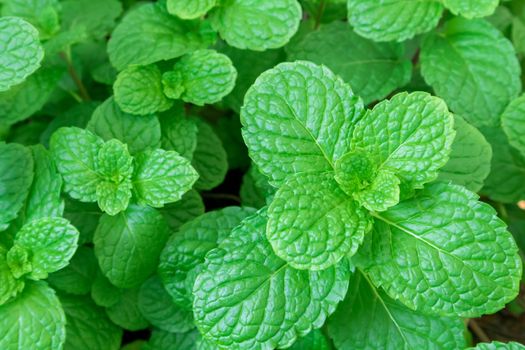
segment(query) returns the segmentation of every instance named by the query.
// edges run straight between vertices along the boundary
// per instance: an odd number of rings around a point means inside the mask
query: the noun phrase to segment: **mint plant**
[[[0,0],[0,350],[74,350],[272,350],[525,349],[525,340],[517,329],[525,311],[523,293],[523,252],[525,245],[525,99],[522,90],[525,43],[525,2],[521,0],[266,0]]]

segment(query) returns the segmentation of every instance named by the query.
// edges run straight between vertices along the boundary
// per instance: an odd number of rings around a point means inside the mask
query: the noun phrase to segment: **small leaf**
[[[20,18],[16,17],[2,17],[0,20],[0,91],[6,91],[11,87],[22,83],[25,79],[39,68],[44,55],[44,50],[40,43],[38,31],[31,24]]]
[[[204,15],[211,9],[216,5],[217,0],[189,0],[185,1],[175,0],[167,0],[167,9],[170,14],[177,16],[183,19],[195,19]]]
[[[227,155],[220,139],[213,130],[210,125],[200,120],[196,120],[198,129],[197,140],[197,145],[193,154],[192,165],[199,174],[199,178],[195,184],[195,188],[201,190],[210,190],[221,184],[225,179],[228,168]]]
[[[158,149],[157,150],[140,153],[135,157],[136,167],[133,177],[133,187],[139,201],[154,207],[161,207],[166,203],[175,202],[181,199],[183,194],[190,190],[193,185],[198,178],[198,174],[187,159],[182,157],[176,151],[166,151]]]
[[[460,15],[469,19],[477,17],[486,17],[492,15],[498,6],[500,0],[443,0],[444,6],[451,11],[454,15]]]
[[[337,160],[335,164],[335,179],[343,191],[350,196],[368,187],[376,175],[377,169],[376,165],[370,155],[366,152],[360,149],[355,150],[347,153]]]
[[[161,115],[162,135],[162,148],[168,150],[176,151],[182,156],[190,160],[192,159],[195,150],[197,146],[197,139],[198,129],[197,124],[194,118],[185,117],[183,108],[175,108]]]
[[[48,280],[51,285],[55,288],[70,294],[81,295],[89,294],[94,280],[97,274],[98,264],[92,248],[84,246],[80,246],[77,250],[75,254],[72,258],[68,266],[49,275]]]
[[[371,183],[369,187],[353,195],[353,196],[362,206],[371,211],[375,211],[379,212],[384,211],[398,203],[400,198],[400,180],[392,171],[385,169],[378,173]]]
[[[4,2],[1,11],[2,16],[12,16],[21,17],[37,28],[41,39],[47,39],[57,32],[60,29],[59,16],[61,5],[58,0],[9,0],[11,1]]]
[[[489,343],[478,343],[476,347],[470,348],[468,349],[475,350],[521,350],[525,349],[525,346],[519,343],[515,342],[504,343],[496,341]]]
[[[119,106],[124,112],[137,115],[145,115],[167,110],[171,107],[172,102],[166,98],[162,90],[161,75],[159,68],[155,65],[149,65],[145,66],[130,66],[119,73],[113,86],[115,98],[115,100]]]
[[[197,191],[192,189],[184,194],[180,200],[176,202],[168,204],[163,207],[158,209],[162,214],[166,220],[171,231],[176,232],[183,224],[204,214],[205,208],[203,201],[200,195]]]
[[[215,349],[207,349],[197,344],[197,340],[200,339],[200,333],[196,330],[183,333],[173,333],[155,329],[151,332],[151,336],[147,343],[142,346],[140,350],[213,350]]]
[[[13,272],[9,266],[8,266],[6,254],[7,254],[7,250],[0,245],[0,310],[2,304],[4,304],[14,297],[23,290],[24,286],[24,281],[16,278],[13,274]]]

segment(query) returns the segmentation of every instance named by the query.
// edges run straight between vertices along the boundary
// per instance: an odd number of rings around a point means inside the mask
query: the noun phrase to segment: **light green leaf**
[[[16,278],[13,273],[7,262],[7,251],[4,247],[0,245],[0,310],[2,304],[4,304],[23,290],[24,286],[24,281]]]
[[[197,191],[192,189],[184,194],[180,200],[174,203],[167,204],[162,208],[158,209],[162,214],[166,220],[171,231],[174,232],[178,230],[183,224],[205,213],[205,207],[202,199],[200,195]]]
[[[243,125],[243,136],[250,152],[250,156],[263,174],[270,178],[270,183],[278,187],[288,175],[303,172],[315,171],[320,172],[333,170],[335,161],[349,150],[351,137],[355,124],[363,115],[364,107],[360,98],[354,95],[350,87],[325,67],[302,61],[291,63],[283,63],[262,74],[246,94],[245,103],[241,111],[241,121]]]
[[[133,159],[129,153],[126,145],[115,139],[106,142],[100,147],[97,158],[96,169],[101,179],[96,186],[96,191],[97,201],[100,209],[110,215],[114,215],[126,209],[130,200],[132,186],[131,181],[131,177],[133,173]]]
[[[289,60],[306,60],[325,65],[349,83],[356,94],[363,98],[365,104],[384,98],[395,89],[407,84],[410,80],[412,64],[408,58],[404,57],[404,44],[392,42],[386,43],[377,43],[359,36],[344,22],[333,22],[333,23],[321,26],[320,29],[310,33],[297,43],[286,48]]]
[[[512,146],[516,149],[525,157],[525,142],[524,138],[525,134],[525,95],[523,95],[512,101],[506,108],[501,116],[501,124],[511,146]]]
[[[217,343],[221,347],[231,349],[271,349],[290,346],[296,339],[323,325],[326,317],[334,311],[337,303],[343,299],[348,287],[349,267],[346,259],[337,265],[321,271],[307,271],[294,269],[274,254],[270,245],[265,239],[266,217],[264,211],[246,219],[215,249],[208,253],[204,269],[198,276],[194,288],[194,311],[195,321],[204,338]]]
[[[0,349],[5,350],[40,349],[61,349],[66,337],[66,331],[65,329],[66,319],[59,300],[56,296],[54,291],[43,282],[29,282],[26,286],[22,294],[18,296],[15,300],[0,307],[0,314],[3,315],[0,321]]]
[[[337,160],[335,164],[335,174],[334,178],[344,192],[350,196],[367,188],[372,182],[377,172],[377,166],[369,154],[361,149],[357,149],[347,153]]]
[[[389,168],[404,183],[408,184],[412,188],[421,188],[424,184],[437,178],[439,169],[445,165],[448,160],[455,133],[453,129],[453,117],[446,105],[442,100],[423,92],[400,93],[388,100],[380,102],[359,121],[355,128],[352,140],[352,147],[364,150],[373,158],[374,163],[378,165],[378,171]]]
[[[113,87],[116,102],[124,112],[137,115],[145,115],[167,110],[171,107],[172,103],[163,93],[161,72],[156,65],[149,65],[145,66],[130,66],[119,73]]]
[[[182,226],[169,240],[161,254],[158,271],[167,291],[179,306],[185,308],[191,308],[193,298],[192,291],[196,276],[202,267],[205,256],[210,250],[217,247],[244,218],[255,213],[254,209],[248,208],[228,207],[223,209],[206,213]]]
[[[268,183],[268,178],[261,173],[256,166],[252,164],[250,168],[243,177],[240,189],[240,196],[242,205],[257,208],[261,208],[270,203],[276,191],[276,189]]]
[[[2,17],[0,20],[0,91],[6,91],[11,87],[22,83],[25,79],[39,68],[44,55],[44,51],[40,43],[38,31],[32,25],[21,18],[15,17]]]
[[[322,270],[337,263],[347,255],[352,256],[360,245],[369,226],[369,222],[365,212],[361,210],[355,201],[341,190],[333,178],[332,173],[317,174],[299,174],[289,177],[277,192],[268,209],[268,216],[267,237],[276,255],[284,260],[293,267],[299,269]]]
[[[432,314],[468,317],[475,317],[501,309],[517,295],[522,268],[517,247],[504,222],[499,219],[492,207],[479,201],[476,195],[460,186],[441,183],[434,183],[417,192],[416,196],[383,213],[375,214],[374,230],[368,235],[358,255],[358,266],[363,267],[376,286],[382,287],[388,295],[413,309]]]
[[[60,302],[64,310],[66,317],[66,341],[64,345],[64,350],[75,350],[79,349],[100,350],[119,350],[122,336],[122,330],[110,321],[103,309],[98,306],[88,297],[84,297],[65,295],[60,295]]]
[[[59,30],[60,26],[59,19],[59,15],[61,4],[56,0],[10,0],[3,2],[1,10],[2,16],[12,16],[21,17],[33,25],[38,29],[41,39],[47,39]]]
[[[161,115],[162,137],[162,148],[178,152],[182,156],[190,160],[193,158],[193,154],[197,146],[197,140],[198,128],[194,118],[189,118],[184,115],[184,110],[181,108],[175,108]]]
[[[196,170],[191,166],[190,161],[182,157],[176,151],[165,151],[157,148],[157,150],[141,153],[136,156],[135,161],[136,168],[133,177],[133,187],[139,202],[155,207],[161,207],[166,203],[175,202],[181,199],[184,193],[190,190],[198,177]]]
[[[114,216],[104,215],[100,218],[98,227],[94,237],[95,252],[101,269],[105,276],[116,286],[123,288],[130,288],[138,286],[154,272],[158,263],[158,257],[168,238],[168,228],[161,214],[152,208],[130,205],[127,210]]]
[[[216,187],[224,181],[228,168],[227,155],[222,143],[209,124],[200,120],[196,120],[198,129],[197,138],[197,145],[193,154],[192,165],[200,176],[195,184],[195,188],[201,190],[210,190]]]
[[[0,141],[0,231],[4,230],[9,222],[16,218],[17,214],[22,207],[30,190],[30,187],[33,180],[33,169],[34,165],[30,150],[18,144],[6,144]]]
[[[175,0],[167,0],[167,9],[170,14],[177,16],[183,19],[195,19],[199,17],[203,16],[211,9],[217,4],[217,0],[189,0],[185,1]]]
[[[81,246],[77,250],[75,254],[72,258],[68,266],[60,270],[49,275],[48,280],[51,285],[55,288],[70,294],[81,295],[89,294],[94,280],[97,274],[98,266],[92,247]]]
[[[207,47],[215,41],[215,34],[205,21],[184,21],[170,15],[161,4],[141,4],[130,11],[114,30],[108,44],[108,51],[111,62],[119,71],[131,64],[147,65],[162,60],[167,60],[175,58],[198,49]]]
[[[496,341],[489,343],[480,343],[475,347],[469,349],[476,350],[521,350],[525,349],[525,346],[519,343],[515,342],[504,343]]]
[[[119,108],[114,99],[110,97],[95,110],[89,123],[87,129],[96,134],[106,141],[115,138],[127,144],[131,154],[135,154],[150,149],[157,149],[160,145],[161,130],[158,118],[154,115],[146,115],[138,116],[129,114],[124,112]]]
[[[426,315],[418,313],[391,299],[383,292],[375,288],[362,273],[358,272],[351,278],[348,294],[345,299],[338,307],[335,313],[329,318],[328,325],[329,334],[333,339],[337,349],[342,350],[358,349],[363,350],[376,350],[391,349],[402,350],[421,349],[430,350],[453,349],[465,349],[465,340],[463,334],[464,327],[461,319]]]
[[[122,4],[117,0],[66,0],[61,2],[62,8],[62,23],[64,27],[72,29],[79,28],[84,28],[85,32],[96,39],[100,39],[109,33],[115,27],[117,18],[122,14]]]
[[[138,302],[138,306],[142,314],[153,326],[166,331],[174,333],[181,333],[186,332],[194,328],[192,310],[185,310],[174,304],[173,300],[166,290],[162,282],[158,276],[153,276],[144,283],[140,289]]]
[[[421,72],[426,82],[433,88],[437,95],[443,98],[454,112],[463,116],[476,127],[488,125],[493,126],[499,122],[499,117],[508,103],[519,94],[521,89],[520,74],[520,67],[511,43],[499,31],[486,21],[480,20],[467,20],[460,18],[455,18],[445,24],[442,30],[425,38],[421,50]]]
[[[210,104],[218,102],[225,96],[229,94],[234,87],[237,76],[237,72],[231,60],[225,55],[209,49],[198,50],[184,56],[175,64],[174,69],[163,74],[162,81],[166,95],[171,98],[178,99],[201,106],[205,104]]]
[[[257,0],[231,0],[216,8],[210,13],[210,18],[213,26],[219,33],[222,38],[231,46],[241,49],[246,49],[260,51],[284,46],[297,31],[302,15],[301,8],[297,0],[271,0],[262,2]]]
[[[298,339],[289,349],[292,350],[329,350],[331,349],[329,340],[325,336],[321,330],[317,329],[312,331],[305,336]]]
[[[418,34],[425,33],[436,27],[443,11],[443,7],[439,0],[419,1],[395,0],[348,0],[348,20],[358,34],[375,41],[403,41],[411,38]]]
[[[147,328],[149,324],[140,311],[138,306],[139,288],[123,289],[118,295],[118,298],[116,302],[106,309],[106,313],[113,323],[129,331],[138,331]]]
[[[452,145],[452,149],[449,160],[446,164],[440,171],[438,179],[446,181],[451,181],[457,184],[462,185],[471,191],[478,192],[483,186],[484,181],[490,173],[490,167],[492,155],[492,148],[483,135],[476,128],[469,124],[461,117],[455,115],[455,124],[456,136]]]
[[[400,180],[392,171],[385,169],[378,172],[370,184],[370,186],[353,195],[354,199],[367,209],[371,211],[375,211],[379,212],[384,211],[398,203],[400,198]]]
[[[32,268],[29,276],[34,279],[40,279],[47,278],[48,273],[57,271],[68,265],[69,261],[77,249],[77,245],[79,233],[66,219],[60,218],[43,218],[25,224],[17,234],[15,238],[13,249],[22,248],[28,252]]]
[[[482,17],[486,17],[492,15],[498,6],[500,0],[442,0],[445,7],[450,10],[453,14],[462,16],[468,18]]]
[[[102,180],[96,170],[96,162],[99,150],[103,144],[103,140],[97,136],[86,130],[74,127],[64,127],[57,130],[53,135],[50,141],[50,149],[54,157],[58,170],[62,176],[64,181],[64,190],[72,197],[84,202],[93,202],[97,200],[96,189],[98,183]]]

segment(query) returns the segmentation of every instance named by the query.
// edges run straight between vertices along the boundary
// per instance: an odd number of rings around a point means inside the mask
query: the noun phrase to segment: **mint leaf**
[[[231,61],[226,55],[219,53],[214,50],[198,50],[184,56],[175,64],[174,69],[163,74],[162,82],[166,96],[175,99],[181,98],[183,101],[192,103],[201,106],[205,104],[210,104],[218,102],[225,96],[231,92],[235,84],[237,73]]]
[[[197,138],[197,143],[192,160],[192,165],[199,174],[199,178],[195,184],[195,188],[201,190],[209,190],[215,188],[224,181],[228,168],[227,155],[221,141],[211,127],[205,122],[196,119],[198,129]]]
[[[392,171],[385,169],[377,174],[368,187],[359,192],[355,193],[353,196],[362,206],[371,211],[375,211],[379,212],[384,211],[398,203],[400,196],[400,180]]]
[[[175,232],[179,229],[181,225],[205,213],[205,209],[203,200],[197,191],[192,189],[184,194],[180,200],[176,202],[168,204],[161,208],[159,210],[166,220],[171,231]]]
[[[103,309],[94,304],[92,300],[87,297],[74,296],[68,295],[59,295],[60,301],[65,313],[66,319],[66,341],[64,345],[65,350],[83,349],[98,350],[119,350],[122,336],[122,330],[110,321]]]
[[[195,321],[204,338],[216,343],[221,347],[268,349],[290,346],[298,337],[306,335],[313,328],[320,328],[328,315],[334,311],[337,303],[344,298],[348,286],[349,268],[346,260],[337,265],[321,271],[307,271],[295,270],[274,254],[270,245],[265,239],[266,217],[264,211],[246,219],[215,249],[208,253],[203,271],[198,275],[194,288],[194,311]],[[279,304],[279,308],[272,307]]]
[[[484,181],[490,173],[490,164],[493,153],[490,145],[482,134],[476,128],[469,124],[462,117],[454,116],[455,124],[456,136],[452,145],[452,149],[449,160],[443,168],[441,168],[438,179],[446,181],[451,181],[457,184],[462,185],[471,191],[478,192],[483,186]]]
[[[29,192],[31,184],[33,180],[33,159],[29,150],[21,145],[15,144],[6,144],[0,141],[0,231],[4,230],[9,222],[16,218],[18,212],[22,207]]]
[[[478,197],[462,187],[450,184],[436,183],[427,186],[412,198],[383,213],[375,213],[374,230],[367,236],[363,247],[359,252],[358,266],[363,266],[376,286],[381,286],[388,295],[413,309],[433,314],[468,317],[475,317],[498,310],[515,297],[521,274],[521,262],[517,253],[517,247],[504,222],[498,218],[494,209],[487,204],[478,201]]]
[[[495,342],[487,343],[480,343],[475,347],[469,349],[484,350],[520,350],[525,349],[525,346],[516,342],[502,343],[503,342],[493,341]]]
[[[196,349],[201,350],[207,350],[196,342],[200,337],[200,333],[196,330],[183,333],[173,333],[155,329],[151,332],[151,336],[147,343],[142,346],[141,350],[192,350]]]
[[[172,102],[166,98],[162,90],[161,75],[159,68],[155,65],[149,65],[145,66],[130,66],[119,73],[113,86],[116,102],[124,112],[137,115],[145,115],[167,110],[171,107]]]
[[[377,167],[370,155],[362,149],[357,149],[347,153],[337,160],[335,164],[335,174],[334,178],[337,182],[342,190],[350,196],[368,187],[375,177],[377,171]]]
[[[128,288],[137,287],[149,277],[157,267],[158,257],[168,237],[168,229],[166,223],[161,214],[152,208],[130,205],[126,210],[114,216],[110,216],[106,214],[101,217],[93,240],[95,247],[95,252],[101,269],[105,276],[115,285],[121,288]]]
[[[243,219],[255,213],[251,208],[228,207],[220,210],[208,212],[185,224],[169,239],[161,254],[158,270],[159,275],[172,298],[180,307],[189,308],[193,300],[192,291],[196,276],[202,267],[205,256],[209,251],[218,246]]]
[[[48,280],[51,285],[55,288],[70,294],[81,295],[89,294],[98,269],[98,264],[94,254],[93,249],[85,246],[81,246],[77,250],[75,254],[70,261],[69,265],[64,268],[49,275]]]
[[[451,11],[454,15],[460,15],[467,18],[486,17],[492,15],[498,6],[500,0],[443,0],[444,6]]]
[[[335,161],[349,150],[350,142],[355,123],[362,117],[364,107],[362,102],[342,80],[326,68],[307,62],[299,61],[292,63],[283,63],[261,75],[247,93],[241,113],[242,131],[252,159],[264,175],[269,176],[271,185],[280,186],[288,175],[311,171],[323,172],[333,170]],[[330,124],[330,128],[323,127]]]
[[[393,42],[385,43],[377,43],[359,36],[343,22],[335,22],[321,26],[319,30],[313,31],[295,44],[286,47],[289,60],[306,60],[325,65],[349,83],[356,94],[363,98],[364,102],[367,103],[384,98],[395,89],[408,83],[411,76],[411,62],[404,56],[405,50],[402,44]]]
[[[86,130],[74,127],[59,128],[53,135],[50,141],[50,149],[53,155],[58,169],[64,180],[64,190],[72,197],[84,202],[93,202],[97,200],[96,189],[100,179],[99,175],[96,171],[96,163],[99,150],[103,144],[103,140],[97,136]]]
[[[13,272],[8,264],[7,259],[7,251],[4,247],[0,245],[0,307],[14,297],[23,290],[25,284],[23,280],[18,279],[14,276]]]
[[[135,159],[135,171],[133,175],[133,187],[139,202],[155,207],[161,207],[166,203],[175,202],[181,199],[182,195],[189,190],[198,178],[196,170],[191,166],[190,161],[182,157],[176,151],[165,151],[159,149],[138,154]]]
[[[59,18],[59,14],[61,6],[58,0],[11,0],[3,3],[1,11],[2,16],[12,16],[21,17],[37,28],[41,39],[46,39],[50,37],[58,31],[60,27]]]
[[[297,0],[271,0],[263,2],[255,0],[234,0],[232,1],[224,2],[223,6],[219,6],[210,13],[210,18],[213,26],[219,33],[222,38],[231,46],[241,49],[246,49],[260,51],[284,46],[297,31],[302,14],[301,8]]]
[[[329,318],[328,325],[329,332],[338,350],[361,349],[365,350],[388,349],[463,349],[465,345],[465,340],[463,336],[463,322],[458,318],[431,316],[420,314],[391,299],[383,292],[375,288],[363,273],[357,272],[351,277],[348,294],[334,314]]]
[[[270,203],[271,200],[276,191],[276,189],[268,183],[268,178],[262,174],[255,165],[252,165],[243,178],[240,190],[241,203],[245,206],[257,208],[261,208]]]
[[[48,273],[57,271],[68,265],[69,261],[77,249],[77,245],[79,233],[66,219],[60,218],[43,218],[25,224],[22,228],[16,235],[14,245],[11,250],[20,248],[28,252],[32,268],[30,272],[30,277],[34,279],[40,279],[47,278]]]
[[[121,15],[123,9],[121,3],[117,0],[66,0],[61,2],[62,10],[61,16],[63,26],[70,29],[81,28],[93,38],[100,39],[109,33],[115,27],[117,18]]]
[[[511,146],[512,146],[516,149],[525,157],[525,141],[522,139],[525,132],[525,119],[522,114],[525,112],[525,95],[523,95],[512,101],[506,108],[501,116],[501,124]]]
[[[101,179],[96,186],[96,191],[97,201],[101,210],[112,216],[126,209],[131,197],[131,187],[132,189],[131,179],[133,172],[133,159],[129,153],[126,145],[115,139],[104,143],[100,148],[97,159],[96,168]]]
[[[142,116],[133,115],[123,112],[115,102],[114,98],[110,97],[106,101],[96,108],[86,128],[96,134],[106,141],[116,138],[127,145],[131,154],[135,154],[150,149],[157,149],[160,145],[161,130],[158,118],[154,115],[140,115]]]
[[[348,20],[358,34],[375,41],[403,41],[411,38],[418,34],[425,33],[436,27],[443,11],[443,7],[439,0],[421,1],[389,0],[376,1],[370,0],[348,0]]]
[[[167,9],[170,14],[177,16],[183,19],[195,19],[204,15],[217,4],[217,0],[193,0],[185,1],[171,0],[167,0]]]
[[[0,23],[0,92],[8,90],[11,87],[22,83],[25,79],[39,68],[44,55],[44,51],[40,43],[38,31],[29,23],[22,19],[17,17],[1,17]]]
[[[182,333],[190,330],[194,328],[192,310],[185,310],[174,304],[173,300],[170,295],[166,291],[162,282],[158,276],[153,276],[144,283],[140,289],[138,300],[138,306],[142,314],[153,326],[166,331],[174,333]]]
[[[426,37],[421,48],[421,72],[426,82],[433,88],[437,95],[443,98],[453,111],[463,116],[475,126],[493,126],[497,124],[500,115],[506,106],[513,98],[517,97],[521,89],[520,74],[520,67],[511,43],[495,28],[487,22],[482,20],[468,20],[456,18],[445,24],[442,30]],[[500,79],[494,80],[494,76]]]
[[[322,270],[337,263],[347,255],[352,256],[362,242],[369,225],[368,219],[364,211],[359,208],[358,204],[345,194],[338,186],[331,173],[317,174],[307,174],[289,176],[277,192],[268,209],[268,216],[267,237],[276,255],[284,260],[293,267],[299,269]]]
[[[91,296],[93,300],[97,305],[102,306],[107,308],[112,306],[116,304],[121,300],[122,294],[124,290],[117,287],[112,284],[103,274],[99,269],[93,282],[91,290]]]
[[[423,184],[432,181],[437,177],[439,169],[445,165],[448,159],[455,134],[453,127],[453,118],[446,105],[441,99],[433,97],[426,93],[420,92],[400,93],[388,100],[380,102],[359,121],[355,127],[351,147],[364,150],[373,158],[374,163],[378,165],[378,171],[389,169],[404,183],[408,184],[412,188],[421,188]]]
[[[34,349],[37,347],[43,349],[60,349],[65,342],[66,334],[65,326],[66,324],[66,319],[59,300],[56,296],[54,291],[44,282],[33,282],[28,282],[24,290],[14,301],[0,306],[0,312],[3,316],[0,322],[0,348],[7,350]]]
[[[204,21],[183,21],[171,15],[159,4],[150,3],[137,6],[127,14],[113,32],[108,44],[108,53],[112,64],[120,71],[130,64],[147,65],[162,60],[167,60],[179,57],[189,52],[209,46],[215,39],[215,35]]]
[[[115,324],[129,331],[136,331],[146,329],[149,325],[148,321],[143,316],[138,307],[139,288],[123,289],[118,295],[117,301],[106,309],[106,312],[111,321]]]
[[[192,159],[195,150],[197,146],[197,141],[198,129],[197,124],[194,118],[186,117],[182,109],[173,109],[163,114],[161,119],[162,131],[162,148],[178,152],[182,156],[190,160]]]

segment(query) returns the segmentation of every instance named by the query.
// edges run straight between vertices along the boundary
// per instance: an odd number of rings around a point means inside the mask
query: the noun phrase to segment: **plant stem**
[[[82,82],[73,65],[70,59],[66,53],[62,52],[63,53],[60,53],[61,58],[67,63],[67,66],[68,72],[78,89],[80,95],[84,101],[88,101],[92,100],[87,90]]]
[[[314,29],[316,30],[319,28],[321,21],[322,16],[324,12],[326,5],[326,0],[321,0],[320,3],[319,7],[315,20]]]
[[[483,342],[491,342],[490,338],[487,335],[484,331],[474,319],[470,319],[469,322],[469,327],[476,336],[477,338]]]

